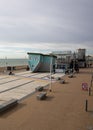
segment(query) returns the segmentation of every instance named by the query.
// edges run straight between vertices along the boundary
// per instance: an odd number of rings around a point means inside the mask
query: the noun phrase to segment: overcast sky
[[[0,58],[3,58],[7,56],[9,58],[15,57],[18,58],[23,58],[27,56],[27,52],[36,52],[47,53],[53,51],[59,51],[70,50],[75,51],[79,48],[83,48],[87,49],[87,54],[89,54],[93,55],[93,0],[4,0],[0,0]]]

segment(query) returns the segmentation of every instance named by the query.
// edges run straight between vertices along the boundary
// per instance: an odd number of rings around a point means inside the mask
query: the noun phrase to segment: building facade
[[[52,67],[52,68],[51,68],[53,72],[53,67],[55,65],[56,60],[56,56],[52,55],[47,55],[39,53],[27,53],[29,57],[28,63],[31,71],[34,72],[49,72],[50,70],[50,64]]]

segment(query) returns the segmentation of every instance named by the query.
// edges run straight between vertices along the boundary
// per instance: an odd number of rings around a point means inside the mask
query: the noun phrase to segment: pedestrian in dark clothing
[[[55,63],[53,66],[53,72],[55,75]]]

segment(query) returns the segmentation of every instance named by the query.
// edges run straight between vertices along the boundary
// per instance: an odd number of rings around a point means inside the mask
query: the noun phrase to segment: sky
[[[26,58],[27,56],[27,52],[32,52],[49,53],[53,51],[65,51],[70,50],[74,52],[75,51],[79,48],[85,48],[86,50],[86,54],[89,55],[93,55],[93,0],[4,0],[2,1],[0,0],[0,58]]]

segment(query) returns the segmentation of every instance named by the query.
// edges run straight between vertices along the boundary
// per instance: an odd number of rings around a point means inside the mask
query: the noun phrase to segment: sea
[[[0,59],[0,67],[13,66],[19,66],[24,65],[28,65],[28,59]]]

